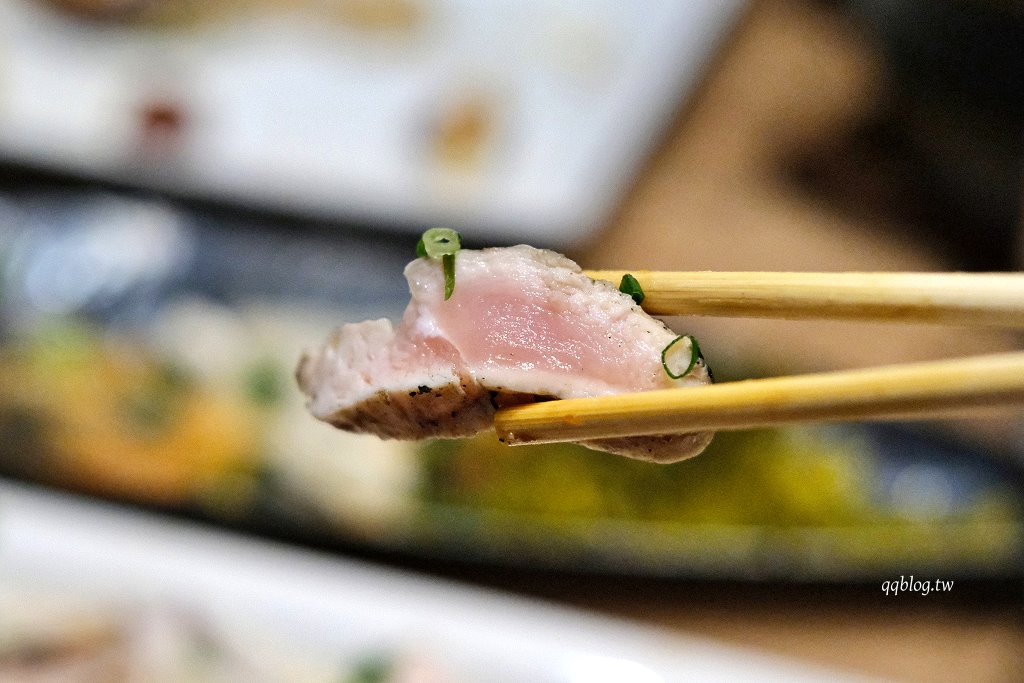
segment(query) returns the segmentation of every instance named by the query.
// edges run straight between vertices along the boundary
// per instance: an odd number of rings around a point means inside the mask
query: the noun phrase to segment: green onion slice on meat
[[[640,284],[633,275],[626,273],[622,277],[618,288],[620,292],[627,294],[633,299],[635,303],[639,305],[643,302],[645,295]]]
[[[662,350],[661,357],[662,366],[671,379],[680,379],[692,371],[702,357],[697,340],[692,335],[680,335],[675,338]]]
[[[416,247],[417,256],[435,259],[441,259],[444,276],[445,295],[443,299],[448,300],[454,291],[455,283],[455,255],[461,248],[461,237],[457,231],[445,228],[433,228],[424,232]]]

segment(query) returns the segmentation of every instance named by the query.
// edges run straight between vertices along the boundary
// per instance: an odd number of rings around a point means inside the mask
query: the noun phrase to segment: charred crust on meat
[[[680,460],[679,452],[689,452],[684,457],[691,457],[704,449],[713,438],[713,432],[692,432],[694,433],[654,435],[639,437],[625,437],[602,439],[583,442],[583,445],[616,454],[653,462],[666,463]]]

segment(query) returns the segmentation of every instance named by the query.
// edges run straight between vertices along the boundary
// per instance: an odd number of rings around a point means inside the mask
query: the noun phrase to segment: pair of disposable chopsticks
[[[943,417],[974,407],[1024,406],[1024,351],[957,359],[732,382],[696,387],[543,402],[500,409],[495,417],[495,429],[500,437],[512,445],[711,430],[758,428],[790,423]],[[997,273],[760,273],[631,271],[646,295],[641,306],[651,314],[665,316],[689,315],[925,322],[1024,329],[1024,275]],[[589,277],[618,283],[624,271],[589,271]]]

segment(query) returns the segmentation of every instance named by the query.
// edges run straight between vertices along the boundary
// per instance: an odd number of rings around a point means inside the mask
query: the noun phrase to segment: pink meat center
[[[628,344],[619,330],[606,318],[592,316],[570,310],[560,302],[519,292],[489,291],[484,288],[465,287],[448,301],[433,308],[435,318],[446,336],[460,352],[468,365],[484,373],[496,369],[513,369],[528,372],[540,371],[563,376],[586,377],[613,385],[631,387],[644,384],[652,359],[637,356],[633,344]]]

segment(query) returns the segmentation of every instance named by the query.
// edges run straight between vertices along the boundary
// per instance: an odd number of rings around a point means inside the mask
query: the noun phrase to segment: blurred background
[[[340,433],[309,418],[291,376],[299,354],[342,322],[400,314],[408,297],[401,271],[422,229],[455,226],[471,247],[528,242],[561,250],[589,268],[799,271],[1009,271],[1024,264],[1024,4],[1007,0],[649,0],[643,3],[436,0],[0,0],[0,477],[41,490],[66,491],[253,536],[576,607],[887,680],[1011,681],[1024,679],[1024,434],[1021,411],[991,412],[935,423],[824,426],[723,434],[696,460],[658,468],[568,446],[506,449],[489,436],[460,442],[392,443]],[[673,318],[671,326],[697,336],[719,380],[940,358],[1021,348],[1019,334],[981,329],[858,323]],[[911,576],[956,581],[949,594],[885,596],[881,582]],[[0,674],[25,662],[0,632]]]

